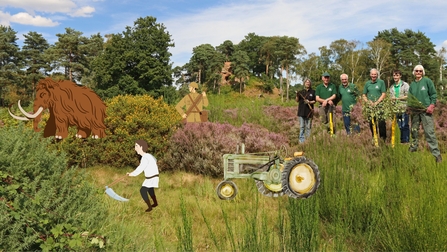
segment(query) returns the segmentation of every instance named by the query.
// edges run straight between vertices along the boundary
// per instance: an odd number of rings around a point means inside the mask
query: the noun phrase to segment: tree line
[[[308,78],[315,82],[319,82],[324,71],[330,72],[334,83],[339,85],[339,78],[334,78],[342,73],[348,74],[352,83],[363,84],[369,77],[369,69],[374,68],[378,69],[383,80],[389,79],[393,70],[398,69],[402,71],[402,79],[410,81],[412,69],[417,64],[425,65],[426,73],[437,85],[440,90],[447,86],[444,74],[446,67],[446,48],[435,51],[435,46],[423,32],[409,30],[399,31],[395,28],[381,31],[370,41],[364,44],[359,41],[341,39],[334,41],[328,46],[319,46],[319,52],[308,53],[298,38],[285,36],[260,36],[254,33],[247,34],[242,41],[236,44],[228,40],[217,46],[206,44],[199,45],[193,48],[190,60],[182,66],[173,67],[169,49],[175,45],[166,27],[158,22],[155,17],[148,16],[135,20],[133,27],[127,26],[123,32],[102,36],[98,33],[87,37],[81,32],[67,27],[64,33],[55,35],[59,38],[54,44],[50,44],[41,34],[32,31],[24,35],[25,39],[21,48],[17,44],[17,33],[10,27],[0,26],[0,92],[1,105],[5,106],[18,100],[31,102],[34,98],[36,85],[40,79],[50,76],[56,79],[67,79],[94,89],[103,99],[126,94],[147,94],[157,97],[163,96],[168,103],[175,103],[184,93],[184,84],[195,81],[214,93],[220,93],[222,85],[228,84],[241,93],[251,75],[260,79],[267,91],[278,87],[283,99],[291,96],[290,87],[292,82],[298,83]],[[231,76],[223,84],[221,72],[225,62],[231,62]]]

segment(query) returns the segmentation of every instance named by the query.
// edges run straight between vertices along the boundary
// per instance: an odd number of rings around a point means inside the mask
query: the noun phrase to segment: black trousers
[[[148,202],[149,200],[148,194],[150,195],[153,200],[155,197],[155,193],[154,188],[148,188],[143,186],[143,187],[140,188],[140,192],[141,196],[145,202]]]
[[[385,142],[386,138],[386,121],[384,120],[377,121],[375,117],[374,120],[374,121],[377,127],[378,124],[378,133],[381,139],[382,138]],[[372,125],[372,121],[370,121],[369,124],[372,135],[374,137],[373,127]]]

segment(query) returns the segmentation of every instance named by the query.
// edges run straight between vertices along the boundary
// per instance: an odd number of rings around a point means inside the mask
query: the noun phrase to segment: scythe
[[[126,202],[130,200],[123,197],[122,197],[113,191],[113,189],[108,186],[105,186],[106,189],[105,192],[108,195],[112,198],[118,201],[121,201]],[[111,186],[124,179],[127,175],[125,176],[120,178],[111,183],[110,186]]]

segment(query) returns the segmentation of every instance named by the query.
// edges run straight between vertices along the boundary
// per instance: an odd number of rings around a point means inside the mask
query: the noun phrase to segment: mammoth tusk
[[[20,100],[19,99],[18,104],[19,109],[27,118],[31,119],[35,118],[43,111],[43,107],[39,107],[39,109],[35,112],[37,113],[31,114],[27,113],[21,106],[20,104]]]
[[[10,108],[8,108],[8,111],[11,116],[15,119],[23,121],[28,121],[29,119],[25,117],[20,117],[13,114],[12,113],[10,110]]]

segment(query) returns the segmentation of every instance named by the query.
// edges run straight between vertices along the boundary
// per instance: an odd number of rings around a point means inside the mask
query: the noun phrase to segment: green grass
[[[437,165],[428,152],[409,153],[406,145],[398,145],[394,148],[383,144],[380,149],[359,145],[355,136],[350,138],[329,138],[325,135],[316,135],[313,140],[303,146],[308,156],[319,166],[322,181],[319,190],[310,199],[269,198],[259,194],[252,179],[234,179],[240,192],[234,200],[222,201],[216,196],[215,189],[220,180],[181,172],[175,173],[161,173],[160,188],[155,190],[160,205],[150,213],[145,213],[146,206],[138,194],[143,177],[127,178],[112,188],[120,195],[130,199],[128,203],[114,201],[104,194],[104,207],[108,208],[110,215],[108,221],[101,230],[108,238],[110,251],[309,251],[442,251],[447,249],[446,217],[445,212],[447,190],[445,183],[447,175],[446,166]],[[124,171],[106,167],[95,167],[88,170],[99,189],[122,175]]]
[[[119,202],[108,197],[104,192],[104,187],[134,169],[134,166],[127,169],[101,166],[80,170],[89,173],[92,182],[97,186],[99,194],[103,194],[102,202],[108,213],[107,219],[96,232],[107,238],[106,251],[447,251],[447,217],[445,213],[447,189],[445,182],[447,178],[446,163],[436,164],[427,149],[413,153],[408,152],[408,145],[397,144],[393,149],[390,144],[380,143],[380,148],[373,147],[368,129],[363,129],[362,135],[344,136],[340,126],[336,137],[331,138],[319,128],[318,122],[314,122],[312,136],[306,144],[294,147],[303,152],[319,166],[321,174],[321,185],[315,195],[308,199],[272,198],[262,196],[257,190],[254,181],[249,179],[234,179],[240,193],[232,201],[221,201],[214,190],[221,179],[201,176],[183,172],[168,173],[161,170],[160,188],[156,189],[159,206],[149,213],[144,213],[146,207],[138,192],[144,177],[128,177],[112,187],[115,192],[131,201]],[[272,121],[263,115],[261,106],[277,104],[275,100],[254,98],[245,99],[237,95],[219,96],[210,96],[211,108],[211,121],[228,122],[237,125],[247,122],[259,124],[271,129]],[[236,117],[229,117],[225,112],[226,108],[238,110]]]

